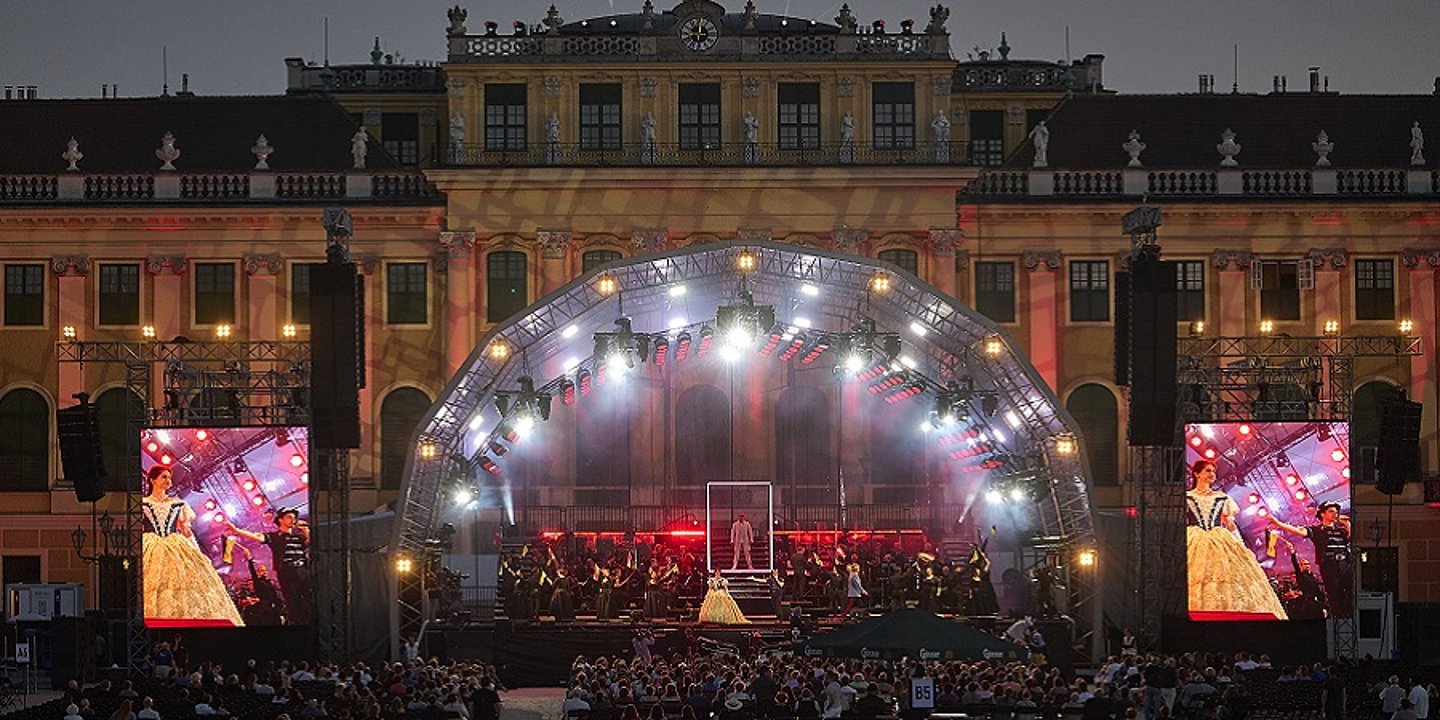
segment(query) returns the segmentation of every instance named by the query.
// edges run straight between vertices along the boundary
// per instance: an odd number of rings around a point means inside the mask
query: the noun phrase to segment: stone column
[[[1332,320],[1340,322],[1342,327],[1346,324],[1342,303],[1344,288],[1344,269],[1348,263],[1348,253],[1342,248],[1328,248],[1324,249],[1311,249],[1308,254],[1314,269],[1315,284],[1314,288],[1315,298],[1314,335],[1323,335],[1325,322]]]
[[[446,377],[452,376],[463,364],[474,346],[475,310],[475,287],[473,249],[475,242],[475,233],[471,231],[458,232],[440,232],[439,243],[443,254],[436,267],[446,273],[446,301],[442,321],[445,325],[445,339]]]
[[[1207,334],[1232,337],[1254,334],[1247,331],[1247,294],[1251,256],[1249,251],[1239,250],[1217,250],[1212,255],[1212,266],[1219,270],[1215,291],[1219,301],[1217,327],[1207,329]]]
[[[169,341],[182,334],[188,324],[184,315],[188,306],[183,303],[184,293],[183,282],[188,265],[185,256],[150,256],[146,266],[152,280],[151,289],[151,307],[149,324],[155,327],[157,341]],[[163,382],[152,383],[153,391],[150,401],[154,407],[164,407]],[[165,369],[163,363],[157,363],[151,367],[155,377],[161,377]],[[146,321],[142,311],[142,325]]]
[[[251,340],[275,340],[280,338],[280,325],[278,275],[283,263],[279,254],[246,254],[241,265],[246,273],[248,313],[244,320],[244,337]]]
[[[1440,266],[1440,249],[1417,250],[1407,249],[1402,252],[1402,264],[1408,269],[1409,295],[1409,318],[1413,321],[1416,335],[1420,336],[1421,354],[1410,358],[1410,400],[1424,403],[1420,437],[1421,469],[1435,468],[1437,464],[1437,424],[1435,358],[1440,346],[1436,337],[1440,330],[1440,318],[1437,314],[1437,288],[1437,270]]]
[[[87,317],[87,277],[92,263],[87,255],[53,256],[50,267],[56,276],[58,310],[54,330],[57,336],[63,339],[63,327],[70,326],[76,327],[79,339],[84,340],[88,329],[92,326]],[[56,404],[61,407],[70,405],[74,394],[86,391],[82,363],[60,363],[59,368]]]
[[[538,230],[537,235],[537,242],[541,249],[542,261],[541,273],[542,283],[540,294],[541,298],[563,286],[571,278],[572,234],[570,230]]]
[[[1029,270],[1027,299],[1023,316],[1028,329],[1030,361],[1052,390],[1058,393],[1059,347],[1059,338],[1063,329],[1060,314],[1059,271],[1064,263],[1060,250],[1026,251],[1022,254],[1022,262],[1025,269]]]
[[[933,265],[929,281],[946,296],[956,299],[956,252],[964,237],[963,229],[932,228],[929,232],[929,247],[933,261]]]
[[[379,462],[379,450],[375,399],[377,391],[377,380],[375,372],[378,360],[375,345],[376,330],[382,326],[384,310],[382,306],[384,295],[378,259],[373,256],[351,256],[358,273],[364,276],[364,364],[365,382],[359,393],[359,412],[362,449],[354,457],[355,463],[351,474],[363,483],[363,487],[374,487],[378,484]]]

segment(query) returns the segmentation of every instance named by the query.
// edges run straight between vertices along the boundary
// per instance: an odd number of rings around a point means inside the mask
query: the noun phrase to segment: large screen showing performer
[[[1350,518],[1351,496],[1348,424],[1336,422],[1254,422],[1187,425],[1186,430],[1188,483],[1185,498],[1188,610],[1191,620],[1295,620],[1353,616],[1354,570]]]
[[[309,451],[305,427],[229,428],[147,428],[141,437],[142,507],[144,526],[141,567],[144,617],[147,627],[220,627],[302,625],[309,623],[314,602],[311,573],[308,485],[309,481]]]

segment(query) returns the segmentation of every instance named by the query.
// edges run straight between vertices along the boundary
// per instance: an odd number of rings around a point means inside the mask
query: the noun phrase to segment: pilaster
[[[88,273],[91,266],[90,258],[86,255],[55,256],[51,260],[51,268],[56,277],[58,308],[56,320],[53,324],[55,334],[59,336],[65,326],[74,326],[80,334],[80,338],[84,339],[86,330],[92,325],[88,322],[86,295]],[[82,363],[60,363],[56,402],[61,405],[68,405],[72,396],[86,390]]]
[[[151,323],[156,329],[156,339],[167,341],[182,334],[186,324],[184,317],[184,289],[183,284],[188,262],[184,256],[165,256],[155,255],[148,258],[146,268],[152,278],[152,302]]]
[[[1028,323],[1029,349],[1030,359],[1039,374],[1053,391],[1059,392],[1058,382],[1060,338],[1062,332],[1060,312],[1060,270],[1063,266],[1063,256],[1059,250],[1026,250],[1022,256],[1022,264],[1027,273],[1028,290],[1025,303],[1026,309],[1022,315]]]
[[[1218,335],[1231,337],[1247,335],[1247,307],[1246,302],[1249,279],[1248,274],[1252,258],[1249,250],[1217,250],[1212,253],[1211,260],[1212,266],[1217,270],[1216,295],[1218,299]]]
[[[384,298],[378,273],[379,263],[377,257],[366,255],[351,255],[358,273],[364,276],[363,290],[364,334],[364,385],[359,392],[359,410],[362,445],[369,450],[356,453],[353,475],[365,487],[375,487],[378,483],[380,447],[377,429],[376,382],[377,353],[375,349],[376,329],[381,326],[383,315],[382,303]]]
[[[954,298],[956,297],[957,268],[955,259],[958,247],[963,243],[964,235],[963,230],[952,228],[931,228],[929,232],[928,245],[932,257],[930,282],[945,295]]]
[[[1315,300],[1314,335],[1323,335],[1325,322],[1332,320],[1340,322],[1343,329],[1347,319],[1343,311],[1344,269],[1348,264],[1348,252],[1342,248],[1313,248],[1307,253],[1315,273]]]
[[[283,264],[279,254],[248,254],[243,257],[242,267],[246,276],[248,312],[244,320],[245,336],[252,340],[275,340],[279,338],[279,303],[278,274]]]
[[[561,287],[569,280],[573,242],[573,233],[569,230],[543,229],[537,231],[537,243],[541,249],[542,263],[541,273],[542,281],[541,296],[545,296]]]
[[[474,260],[472,251],[476,237],[473,231],[441,232],[438,239],[442,257],[437,261],[445,267],[446,302],[442,320],[445,324],[445,351],[447,376],[455,374],[464,363],[474,346],[475,310],[474,298],[475,294]]]
[[[1410,357],[1410,399],[1423,403],[1420,443],[1421,467],[1432,469],[1437,466],[1437,408],[1432,400],[1437,396],[1435,355],[1440,346],[1436,338],[1440,331],[1440,315],[1437,315],[1438,289],[1437,274],[1440,270],[1440,248],[1406,249],[1402,252],[1402,265],[1407,269],[1409,290],[1409,318],[1413,321],[1416,334],[1420,336],[1421,354]]]

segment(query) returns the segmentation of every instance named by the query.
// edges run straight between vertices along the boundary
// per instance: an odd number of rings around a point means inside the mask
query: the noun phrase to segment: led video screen
[[[1187,487],[1185,502],[1188,610],[1191,620],[1311,620],[1353,616],[1354,559],[1350,522],[1351,492],[1348,424],[1336,422],[1256,422],[1187,425],[1186,429]]]
[[[314,604],[311,571],[308,487],[309,481],[309,451],[306,427],[252,428],[146,428],[141,436],[142,508],[144,523],[141,566],[145,626],[164,628],[308,625]]]

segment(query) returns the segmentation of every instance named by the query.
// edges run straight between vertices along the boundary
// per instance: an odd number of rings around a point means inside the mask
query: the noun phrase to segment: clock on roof
[[[717,42],[719,33],[718,28],[709,17],[697,15],[689,18],[680,25],[680,37],[685,46],[692,51],[701,52],[708,50]]]

